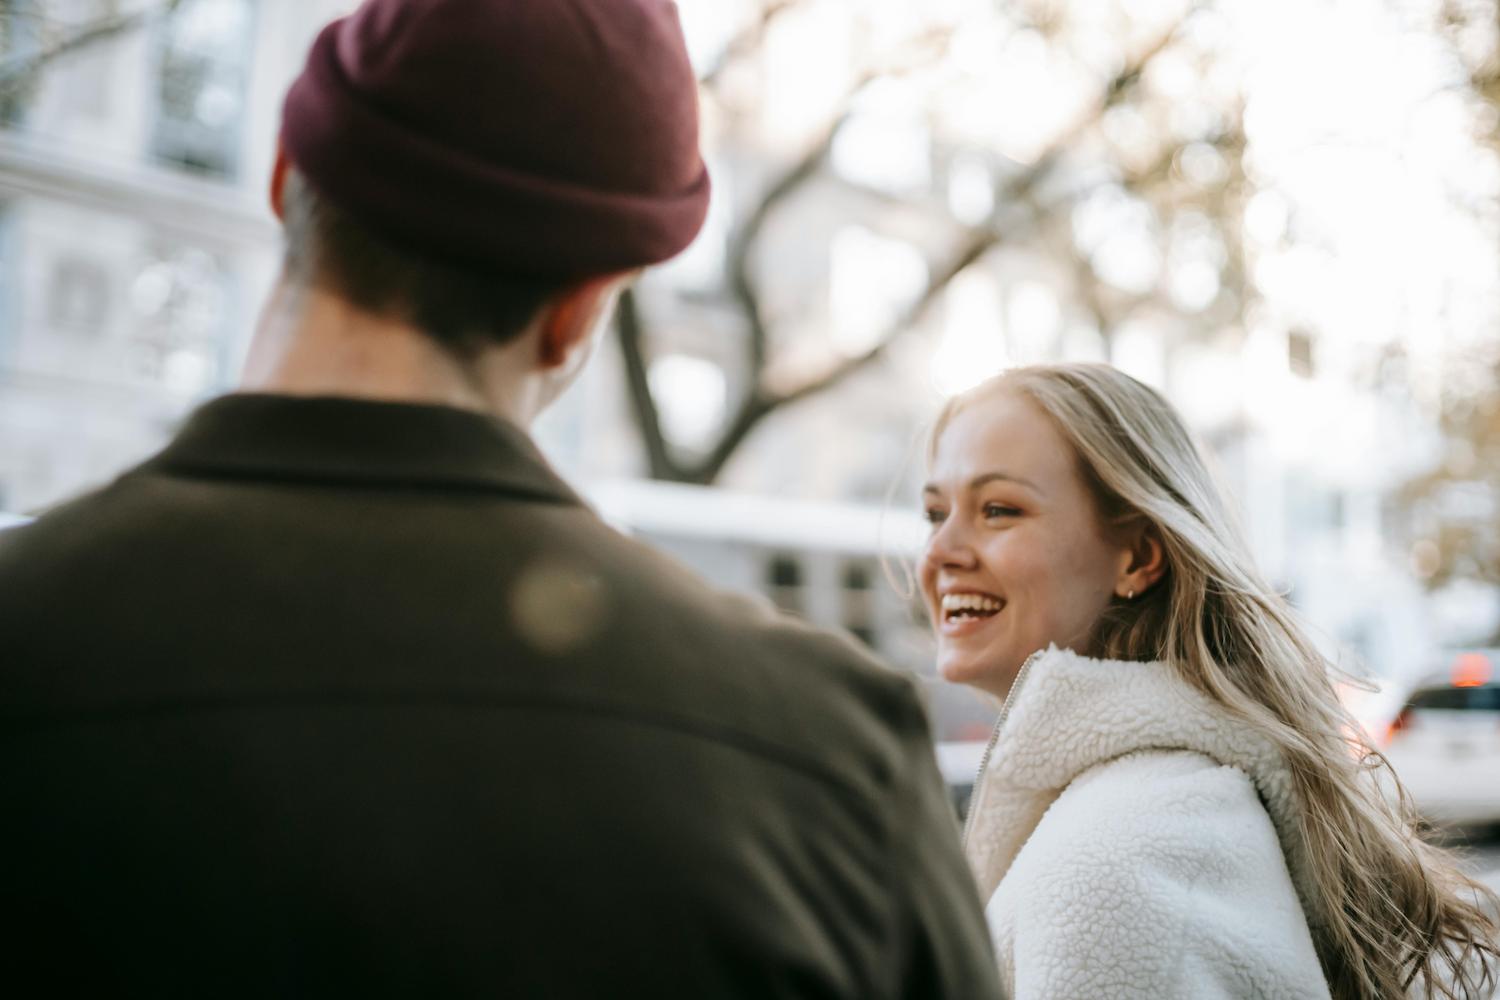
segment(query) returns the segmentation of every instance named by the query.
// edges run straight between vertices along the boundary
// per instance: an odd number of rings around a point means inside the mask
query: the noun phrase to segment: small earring
[[[1129,589],[1126,596],[1126,600],[1130,601],[1134,599],[1135,593],[1134,589]]]

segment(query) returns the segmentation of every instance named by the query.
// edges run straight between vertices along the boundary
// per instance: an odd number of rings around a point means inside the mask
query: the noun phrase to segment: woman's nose
[[[931,535],[924,553],[924,559],[932,569],[949,568],[973,568],[978,562],[967,533],[955,518],[948,518],[937,525]]]

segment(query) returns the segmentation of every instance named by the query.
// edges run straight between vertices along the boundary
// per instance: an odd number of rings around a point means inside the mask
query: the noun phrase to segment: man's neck
[[[525,427],[531,418],[522,381],[506,377],[504,358],[480,357],[471,362],[459,359],[417,328],[398,320],[369,313],[332,294],[316,288],[294,288],[279,282],[265,306],[253,339],[241,383],[241,390],[301,396],[334,396],[451,406],[503,417]]]

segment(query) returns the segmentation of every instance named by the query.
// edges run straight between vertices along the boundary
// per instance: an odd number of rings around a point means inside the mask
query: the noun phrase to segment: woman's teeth
[[[953,620],[963,618],[976,618],[993,616],[1002,609],[1003,603],[993,598],[978,594],[945,594],[941,600],[941,606],[945,620]]]

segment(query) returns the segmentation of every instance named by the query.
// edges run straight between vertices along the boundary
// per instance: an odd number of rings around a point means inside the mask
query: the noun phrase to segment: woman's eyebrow
[[[1027,479],[1002,471],[993,471],[978,475],[968,483],[970,490],[977,489],[991,482],[1002,481],[1018,484],[1038,494],[1044,493],[1034,483]]]
[[[1027,488],[1038,494],[1045,493],[1030,480],[1001,471],[994,471],[981,474],[973,478],[968,484],[968,489],[975,490],[991,482],[1002,481],[1014,483]],[[924,495],[930,494],[941,495],[942,491],[936,483],[929,482],[921,489]]]

